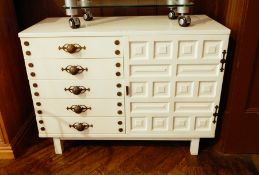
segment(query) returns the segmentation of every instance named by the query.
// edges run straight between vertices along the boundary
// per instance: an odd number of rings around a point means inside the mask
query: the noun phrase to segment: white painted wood
[[[53,117],[57,117],[61,116],[65,117],[69,117],[73,116],[77,118],[86,117],[102,117],[121,116],[125,116],[124,109],[124,100],[122,99],[34,99],[34,104],[36,112],[36,116]],[[89,108],[91,108],[79,114],[76,113],[70,109],[66,109],[76,105],[80,105],[83,109],[83,106]],[[37,102],[41,102],[41,106],[37,106]],[[40,114],[37,113],[39,110],[43,112]],[[118,103],[121,103],[121,106],[118,106]],[[118,111],[122,111],[119,114]]]
[[[190,151],[191,155],[198,155],[199,147],[199,143],[200,139],[192,139],[190,145]]]
[[[177,76],[181,77],[192,76],[200,77],[204,76],[209,77],[207,76],[212,76],[216,77],[219,73],[219,65],[190,65],[192,64],[183,65],[178,64],[177,67]]]
[[[140,78],[149,77],[169,77],[171,74],[171,66],[169,65],[136,65],[131,65],[130,67],[131,77],[142,77]]]
[[[33,80],[40,79],[57,79],[78,80],[99,79],[117,79],[121,78],[116,76],[116,72],[123,72],[123,60],[120,58],[115,58],[113,59],[26,59],[25,62],[27,70],[28,78]],[[88,70],[83,70],[80,74],[80,72],[76,75],[71,74],[65,70],[62,71],[62,69],[70,68],[72,66],[76,66],[79,68],[83,68]],[[31,72],[37,72],[35,77],[30,76]],[[120,63],[120,67],[116,67],[116,63]],[[27,66],[32,62],[33,67]],[[48,71],[45,71],[47,67]]]
[[[30,43],[29,46],[24,46],[23,50],[24,52],[24,57],[29,59],[30,58],[38,59],[41,58],[83,58],[122,58],[123,52],[121,45],[115,45],[115,40],[120,40],[120,37],[62,37],[60,38],[21,38],[21,42],[27,41]],[[66,44],[76,44],[86,48],[72,54],[59,49],[59,47],[63,47]],[[26,50],[31,52],[30,56],[26,55]],[[116,56],[115,51],[120,50],[120,54]]]
[[[143,114],[150,113],[165,113],[165,114],[169,113],[169,105],[170,107],[169,103],[164,103],[158,102],[160,103],[156,102],[157,103],[153,102],[148,102],[150,103],[146,102],[132,102],[130,108],[131,106],[131,112],[132,114],[139,113]]]
[[[123,84],[123,80],[109,80],[105,79],[103,80],[86,80],[82,81],[76,80],[77,81],[67,80],[31,80],[30,82],[31,90],[33,98],[63,98],[61,99],[70,98],[80,99],[89,98],[123,98],[124,90],[123,88],[117,88],[117,84],[121,83],[124,88]],[[72,87],[76,86],[81,86],[86,88],[86,89],[90,88],[90,91],[88,90],[83,93],[78,95],[75,95],[68,90],[66,91],[63,89]],[[34,82],[38,84],[38,87],[34,88],[33,86]],[[122,93],[121,97],[117,95],[118,91]],[[39,96],[35,96],[35,92],[39,92]]]
[[[58,138],[53,138],[54,149],[56,154],[62,154],[63,150],[63,145],[60,139]]]
[[[216,126],[213,122],[215,107],[219,103],[224,72],[220,72],[222,55],[222,50],[227,50],[229,33],[228,29],[204,15],[192,16],[192,23],[190,27],[183,28],[178,25],[177,21],[168,20],[165,16],[125,17],[113,17],[97,18],[76,30],[70,29],[67,23],[67,18],[49,18],[20,33],[21,40],[36,114],[40,137],[53,137],[57,153],[62,152],[59,139],[78,139],[87,140],[91,139],[128,140],[191,140],[190,151],[192,155],[198,155],[199,142],[200,138],[214,138]],[[67,43],[79,44],[87,48],[75,54],[69,54],[57,48]],[[72,75],[60,69],[70,65],[79,65],[89,70],[78,75]],[[91,89],[80,95],[75,95],[63,89],[71,86],[83,86]],[[93,128],[82,131],[78,131],[68,126],[79,122],[93,124]],[[92,109],[79,114],[67,109],[73,105],[84,105]],[[119,40],[121,44],[115,45],[114,40]],[[130,87],[128,96],[126,92],[126,86]],[[24,45],[24,41],[29,41],[29,46]],[[120,54],[116,55],[114,50],[119,50]],[[31,55],[27,56],[25,51],[30,51]],[[116,63],[120,63],[120,67],[116,67]],[[30,76],[33,71],[36,76]],[[119,72],[119,77],[115,74]]]

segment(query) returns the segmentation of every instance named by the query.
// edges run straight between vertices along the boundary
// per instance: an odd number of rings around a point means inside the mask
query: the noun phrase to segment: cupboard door
[[[200,133],[206,137],[213,137],[215,132],[215,127],[213,114],[215,111],[215,106],[219,105],[223,74],[220,69],[225,67],[220,62],[223,56],[223,51],[227,49],[228,39],[227,35],[212,36],[206,35],[201,36],[195,35],[188,36],[186,35],[171,35],[158,37],[149,36],[143,37],[128,37],[128,51],[125,51],[126,56],[125,61],[125,69],[126,85],[129,86],[129,94],[126,98],[126,104],[127,122],[131,123],[127,130],[128,132],[141,133],[167,132],[176,133],[181,133],[186,136],[192,133]]]

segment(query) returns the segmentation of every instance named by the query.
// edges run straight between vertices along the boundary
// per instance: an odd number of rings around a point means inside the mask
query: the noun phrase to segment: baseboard
[[[35,118],[34,114],[30,114],[27,119],[24,123],[20,128],[16,135],[15,136],[11,141],[10,144],[15,156],[15,157],[19,155],[23,152],[24,152],[26,148],[29,144],[34,136],[33,137],[33,132],[35,136],[37,133],[34,132],[35,126]]]
[[[0,147],[0,159],[13,159],[15,158],[14,153],[11,146],[9,145],[11,144],[1,144]]]

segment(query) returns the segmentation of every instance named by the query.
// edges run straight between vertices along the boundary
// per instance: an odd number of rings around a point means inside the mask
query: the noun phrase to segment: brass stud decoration
[[[118,121],[118,125],[122,125],[124,123],[122,121]]]
[[[29,63],[28,65],[29,67],[33,67],[34,66],[33,63]]]
[[[39,93],[37,92],[34,93],[35,96],[39,96]]]
[[[122,74],[120,72],[116,72],[116,76],[120,76]]]
[[[44,123],[43,120],[39,120],[39,123],[42,124]]]
[[[117,92],[117,96],[122,96],[122,93],[121,92]]]
[[[119,102],[118,101],[117,106],[121,107],[119,106],[122,106],[122,104],[123,103]]]
[[[114,43],[115,45],[119,45],[120,43],[120,41],[119,40],[115,40]]]
[[[31,75],[33,77],[37,76],[36,75],[35,72],[31,72],[30,76]]]
[[[121,88],[122,85],[119,83],[115,86],[117,86],[117,88]]]
[[[41,103],[40,102],[36,102],[36,103],[37,106],[41,106]]]
[[[29,46],[29,42],[27,41],[25,41],[24,44],[25,46]]]
[[[120,51],[118,50],[116,50],[115,53],[116,55],[120,55]]]
[[[116,67],[120,67],[122,65],[120,63],[116,63]]]
[[[29,56],[31,55],[31,52],[30,51],[26,51],[26,55]]]
[[[117,112],[120,116],[122,113],[122,111],[120,110]]]
[[[123,128],[119,128],[119,132],[123,132]]]
[[[42,111],[40,110],[37,111],[38,114],[42,114]]]
[[[38,87],[38,84],[37,83],[33,83],[33,87],[36,88]]]
[[[41,131],[45,131],[45,127],[41,127],[41,129],[40,127]]]

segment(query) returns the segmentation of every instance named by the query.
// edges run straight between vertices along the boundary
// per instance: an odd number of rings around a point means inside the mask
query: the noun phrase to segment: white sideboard
[[[23,50],[37,121],[40,137],[53,137],[56,154],[62,154],[61,140],[81,139],[88,140],[191,140],[190,152],[194,155],[198,155],[199,142],[200,138],[214,138],[220,97],[230,30],[204,15],[192,16],[192,23],[190,27],[182,28],[174,21],[169,20],[164,16],[152,16],[100,17],[83,25],[78,29],[71,29],[67,24],[67,18],[48,18],[19,33]]]

